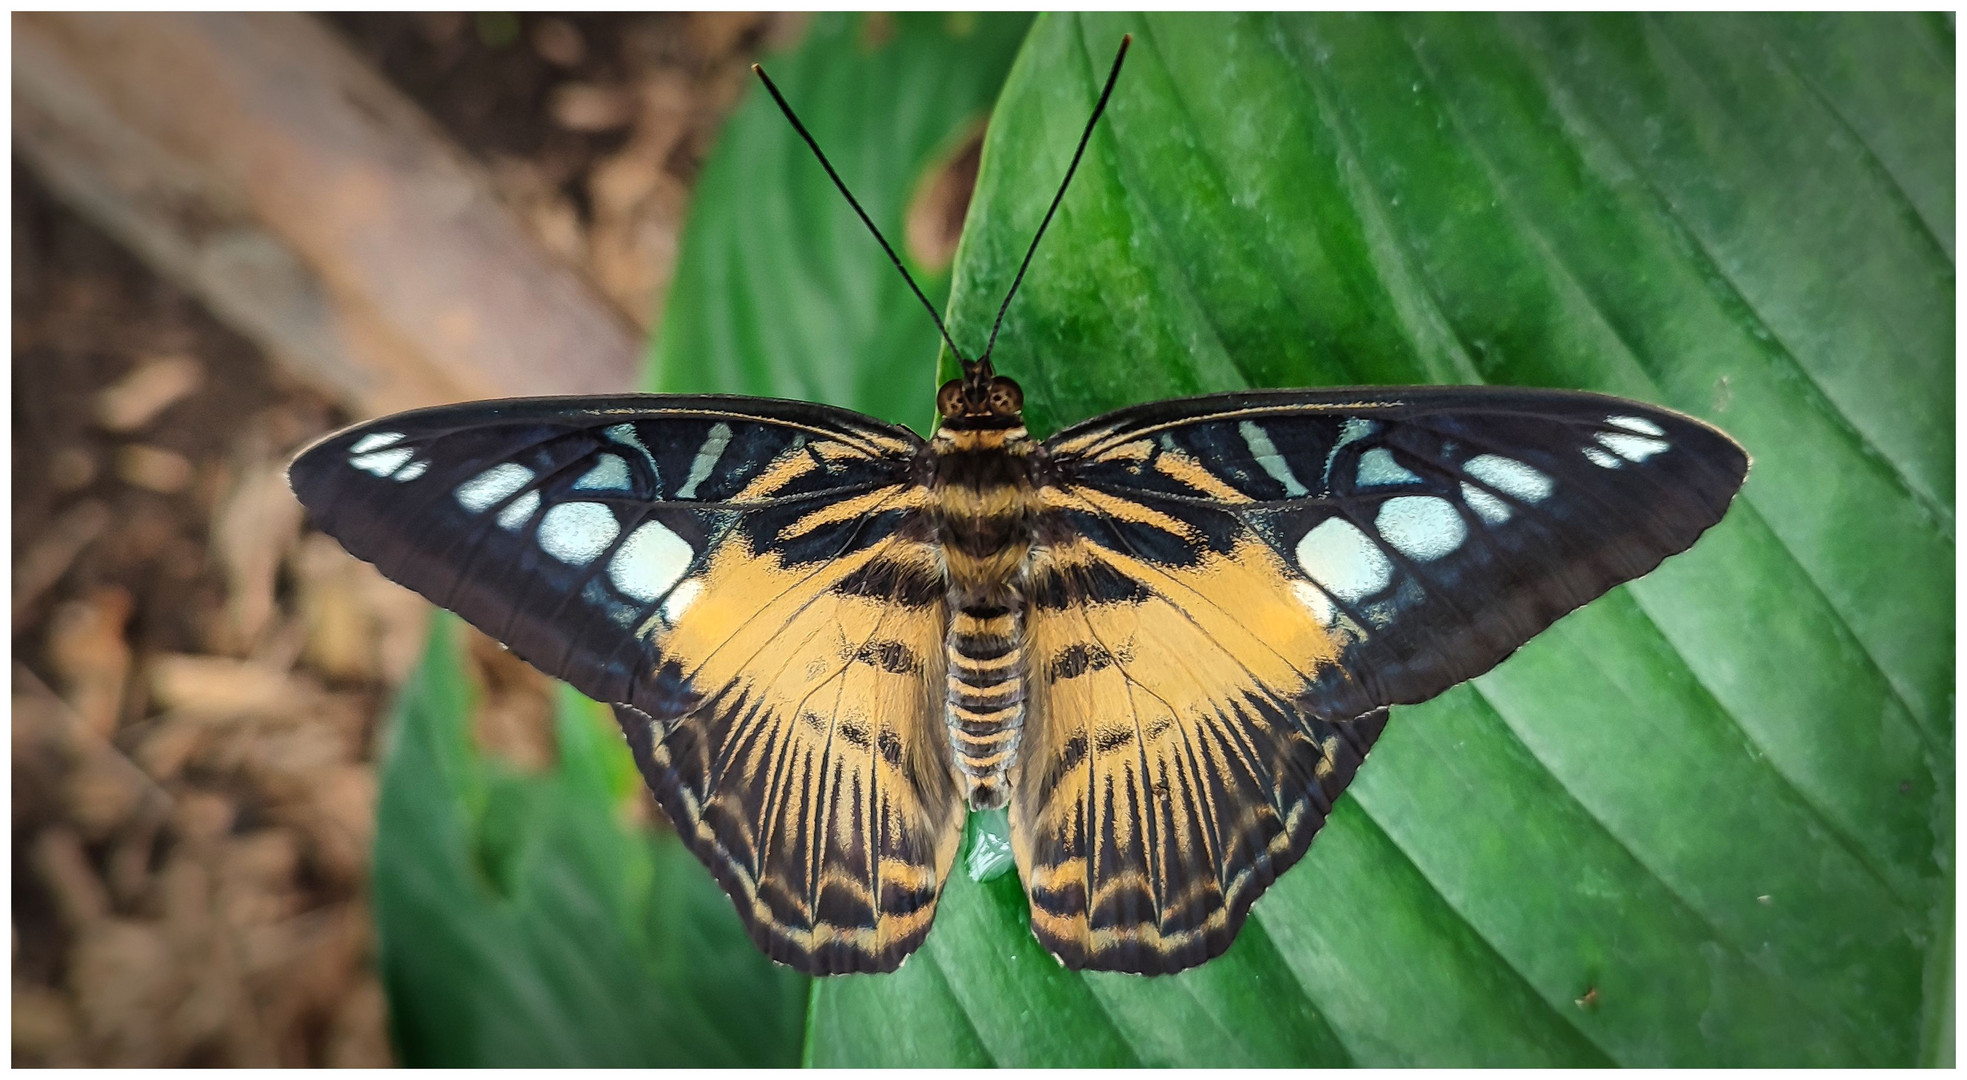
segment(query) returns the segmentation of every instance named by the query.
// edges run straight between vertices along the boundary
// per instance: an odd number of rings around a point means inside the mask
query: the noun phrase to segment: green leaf
[[[479,754],[470,742],[471,695],[459,671],[454,620],[446,616],[434,625],[427,655],[406,687],[392,720],[381,786],[374,892],[382,969],[400,1055],[409,1065],[787,1065],[796,1060],[805,1004],[804,979],[771,964],[749,943],[718,887],[679,843],[622,826],[621,736],[606,711],[565,689],[556,720],[558,766],[546,776],[521,775]]]
[[[1662,403],[1716,421],[1749,447],[1756,464],[1729,517],[1687,554],[1564,620],[1489,675],[1393,717],[1386,737],[1304,862],[1274,886],[1229,954],[1183,975],[1154,979],[1064,972],[1030,939],[1015,882],[953,875],[927,947],[897,975],[826,980],[816,985],[807,1059],[817,1064],[1914,1064],[1952,1061],[1954,285],[1952,27],[1936,17],[1107,16],[1041,18],[996,108],[957,264],[949,320],[958,343],[977,350],[1064,168],[1122,32],[1136,37],[1119,89],[1007,320],[994,360],[1023,383],[1037,432],[1135,401],[1248,386],[1473,382],[1590,388]],[[779,310],[771,333],[799,337],[798,310]]]

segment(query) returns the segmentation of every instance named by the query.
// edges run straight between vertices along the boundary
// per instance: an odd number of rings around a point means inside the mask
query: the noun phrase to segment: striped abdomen
[[[966,431],[947,424],[932,444],[934,471],[932,491],[949,590],[951,619],[946,640],[948,679],[945,711],[955,761],[972,807],[995,808],[1008,800],[1008,773],[1015,760],[1024,717],[1023,604],[1015,585],[1030,548],[1033,502],[1030,443],[1022,426]]]
[[[979,808],[1001,807],[1008,798],[1007,773],[1016,756],[1024,714],[1022,611],[1018,607],[971,604],[956,608],[947,637],[948,673],[946,719],[957,766],[966,779],[969,804]]]

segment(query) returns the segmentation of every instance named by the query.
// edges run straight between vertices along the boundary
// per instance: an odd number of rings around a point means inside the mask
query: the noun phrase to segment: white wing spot
[[[623,423],[604,429],[604,434],[616,443],[633,448],[639,451],[648,464],[655,481],[658,497],[662,490],[661,470],[654,456],[640,439],[633,424]]]
[[[674,532],[660,522],[650,521],[640,526],[625,540],[609,563],[608,574],[615,587],[623,594],[646,603],[654,603],[682,578],[694,556],[694,549]]]
[[[703,444],[696,455],[684,484],[676,491],[675,499],[694,499],[697,487],[709,476],[732,438],[732,431],[728,424],[720,422],[712,426]]]
[[[1622,459],[1595,446],[1586,446],[1583,451],[1585,457],[1594,464],[1607,469],[1616,469],[1622,467],[1623,463]]]
[[[1550,495],[1554,487],[1552,479],[1526,463],[1498,455],[1486,454],[1470,459],[1462,467],[1467,474],[1491,488],[1527,503],[1539,503]]]
[[[527,492],[511,502],[499,513],[496,519],[499,526],[509,531],[518,529],[531,519],[541,503],[541,496],[537,490]]]
[[[431,463],[429,459],[419,459],[403,467],[393,474],[392,479],[398,482],[409,482],[422,476],[427,470]]]
[[[503,500],[531,482],[535,475],[532,469],[508,462],[494,466],[461,485],[455,491],[456,500],[469,512],[478,513]]]
[[[1349,419],[1342,425],[1340,435],[1327,456],[1323,468],[1323,480],[1326,490],[1330,491],[1330,482],[1331,470],[1340,449],[1348,444],[1373,434],[1378,428],[1377,421],[1355,417]]]
[[[1333,517],[1310,530],[1300,541],[1295,552],[1300,567],[1319,584],[1341,600],[1354,603],[1385,588],[1392,576],[1392,563],[1365,534],[1344,518]]]
[[[387,477],[409,462],[415,452],[409,448],[396,448],[378,451],[351,458],[350,463],[353,467],[379,477]]]
[[[592,468],[575,482],[573,488],[579,490],[604,490],[625,491],[631,488],[630,474],[625,459],[613,454],[601,454]]]
[[[592,502],[567,502],[550,507],[542,518],[537,535],[541,548],[560,561],[571,564],[585,564],[598,557],[619,534],[619,525],[611,509],[604,504]]]
[[[399,432],[372,432],[357,440],[348,450],[351,456],[364,454],[393,444],[403,439],[403,434]]]
[[[703,586],[700,579],[690,579],[677,586],[663,606],[662,611],[663,617],[673,625],[701,593]]]
[[[1488,492],[1464,481],[1461,486],[1463,498],[1470,508],[1485,522],[1492,525],[1502,524],[1510,518],[1511,514],[1509,505]]]
[[[1308,582],[1295,582],[1292,588],[1297,597],[1310,611],[1319,625],[1329,627],[1336,623],[1338,614],[1336,607],[1324,591]]]
[[[1665,435],[1665,430],[1655,423],[1645,418],[1626,416],[1609,416],[1605,419],[1608,424],[1643,434],[1660,437]]]
[[[1438,559],[1456,550],[1466,538],[1466,525],[1451,502],[1436,496],[1403,496],[1389,499],[1381,505],[1375,523],[1382,538],[1408,557],[1423,561]]]
[[[1389,450],[1383,447],[1377,447],[1363,453],[1359,458],[1356,484],[1360,487],[1388,486],[1419,482],[1420,477],[1397,463]]]
[[[1263,428],[1251,421],[1241,421],[1238,429],[1254,459],[1263,470],[1285,488],[1288,497],[1298,497],[1308,494],[1308,489],[1297,479],[1287,463]]]
[[[1622,458],[1635,463],[1642,463],[1651,457],[1668,449],[1669,445],[1666,441],[1639,435],[1601,432],[1595,435],[1596,441]]]

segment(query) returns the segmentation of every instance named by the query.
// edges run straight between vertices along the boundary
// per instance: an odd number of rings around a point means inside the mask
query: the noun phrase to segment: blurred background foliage
[[[1272,888],[1227,956],[1175,978],[1067,973],[1029,938],[1016,877],[953,875],[928,944],[899,974],[807,981],[763,962],[708,877],[666,832],[624,824],[623,801],[641,798],[603,714],[564,698],[554,768],[523,776],[481,757],[462,734],[468,696],[443,624],[396,712],[382,783],[374,897],[400,1053],[411,1064],[1908,1065],[1953,1059],[1953,25],[1939,16],[1521,17],[1040,17],[821,18],[772,72],[838,166],[974,352],[1060,175],[1121,33],[1137,37],[1113,104],[1006,323],[997,364],[1022,382],[1039,432],[1132,401],[1249,386],[1477,382],[1588,388],[1659,402],[1720,423],[1751,450],[1755,470],[1728,518],[1691,552],[1566,619],[1493,673],[1395,717],[1380,748],[1303,863]],[[825,400],[923,427],[935,378],[936,332],[765,97],[753,92],[727,127],[700,185],[652,366],[651,386]],[[993,102],[968,221],[948,272],[942,205]]]

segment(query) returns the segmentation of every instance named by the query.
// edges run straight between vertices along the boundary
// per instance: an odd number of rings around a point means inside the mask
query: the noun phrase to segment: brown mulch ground
[[[301,444],[349,419],[318,391],[270,365],[255,348],[51,197],[16,165],[13,210],[13,1063],[23,1065],[382,1065],[392,1061],[365,897],[380,713],[419,651],[428,608],[307,528],[283,481],[284,463]],[[756,53],[797,32],[797,21],[733,14],[563,17],[336,15],[329,22],[484,162],[538,236],[586,272],[629,317],[648,326],[669,276],[689,187]],[[488,648],[478,652],[493,694],[478,731],[487,747],[531,765],[546,761],[544,685],[524,667]]]

